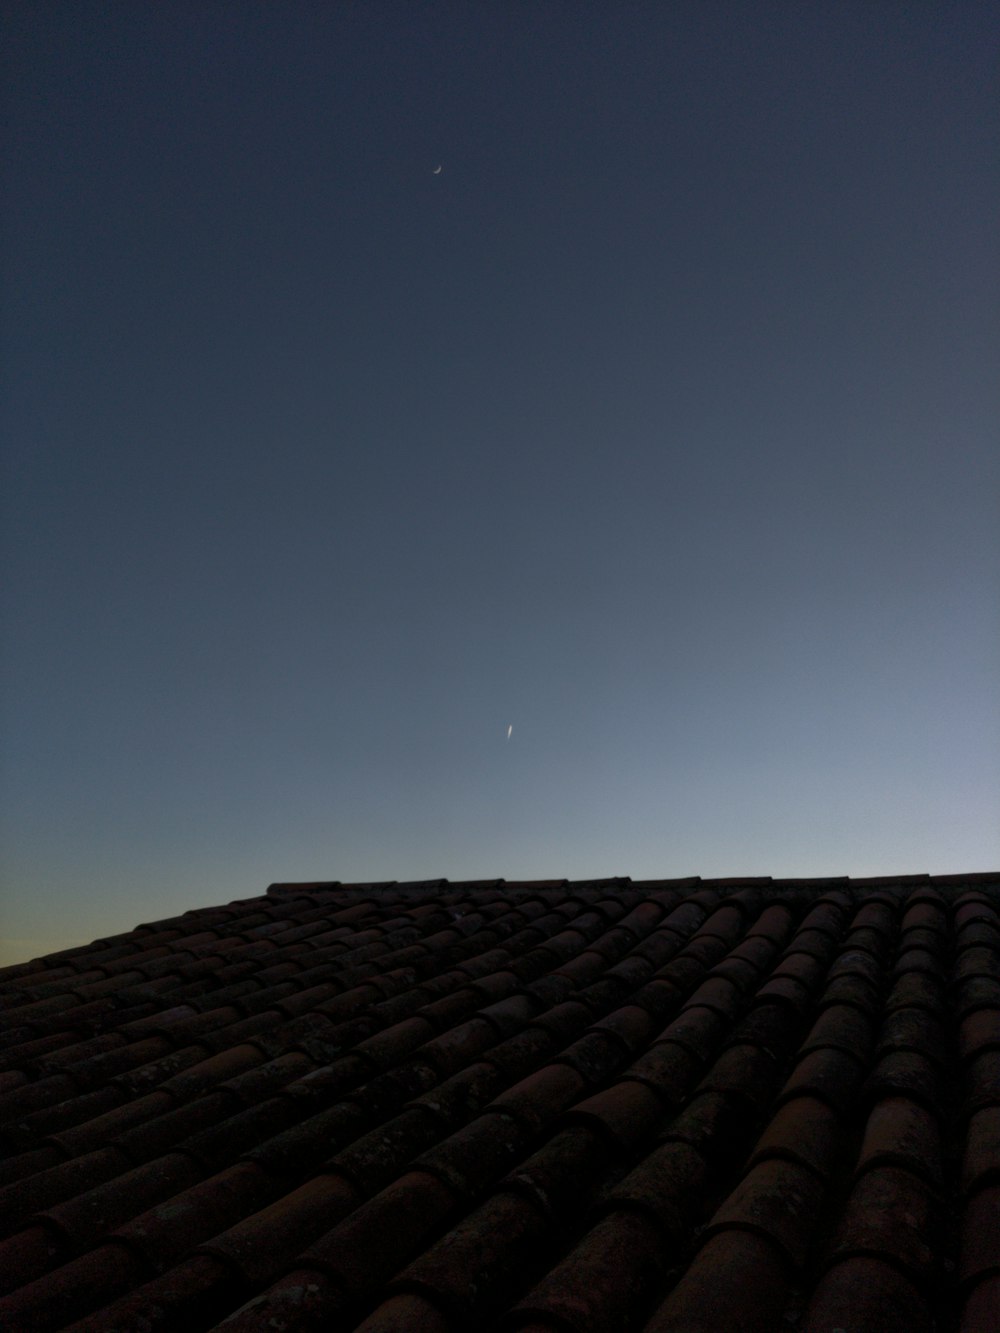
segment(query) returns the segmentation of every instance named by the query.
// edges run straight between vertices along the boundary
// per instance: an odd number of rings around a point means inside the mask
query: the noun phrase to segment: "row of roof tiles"
[[[997,1213],[1000,1202],[1000,887],[995,876],[817,884],[803,881],[274,886],[267,897],[191,913],[0,973],[6,1033],[0,1064],[0,1271],[8,1275],[0,1312],[5,1327],[45,1330],[331,1328],[556,1330],[880,1327],[985,1329],[1000,1284]]]

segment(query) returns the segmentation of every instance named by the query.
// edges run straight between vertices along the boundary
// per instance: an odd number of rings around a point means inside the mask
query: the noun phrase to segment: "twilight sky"
[[[3,239],[2,930],[6,963],[195,907],[260,893],[272,879],[970,872],[1000,866],[1000,399],[998,392],[998,21],[992,3],[769,2],[239,3],[5,3]]]

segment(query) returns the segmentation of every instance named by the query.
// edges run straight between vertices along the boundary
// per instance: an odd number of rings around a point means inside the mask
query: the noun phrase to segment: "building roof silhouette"
[[[265,895],[188,913],[0,971],[3,1035],[0,1056],[0,1325],[6,1330],[128,1331],[403,1330],[425,1333],[496,1329],[536,1333],[874,1329],[984,1333],[1000,1308],[1000,874],[827,879],[274,884]]]

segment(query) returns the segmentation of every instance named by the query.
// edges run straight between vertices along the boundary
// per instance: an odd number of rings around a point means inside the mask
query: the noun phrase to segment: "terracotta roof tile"
[[[993,1048],[981,1051],[970,1057],[965,1066],[964,1077],[966,1088],[966,1106],[970,1111],[983,1106],[1000,1104],[1000,1051]]]
[[[438,1118],[426,1104],[417,1103],[407,1108],[385,1124],[360,1137],[328,1159],[328,1167],[355,1185],[361,1195],[366,1196],[375,1192],[394,1177],[405,1164],[437,1141],[441,1128]]]
[[[960,1247],[959,1278],[965,1284],[977,1282],[984,1278],[1000,1275],[1000,1185],[985,1184],[967,1199],[962,1212]]]
[[[957,1019],[961,1020],[982,1009],[1000,1010],[1000,982],[992,978],[984,977],[963,978],[955,984],[952,1005],[952,1012]]]
[[[601,1333],[622,1327],[639,1328],[652,1296],[661,1281],[667,1260],[660,1228],[651,1216],[624,1210],[599,1222],[566,1258],[553,1269],[515,1307],[516,1320],[510,1321],[513,1329],[551,1328],[550,1317],[558,1330],[569,1328]]]
[[[664,1237],[676,1246],[683,1243],[699,1219],[710,1183],[710,1174],[703,1153],[685,1142],[677,1140],[662,1144],[653,1151],[610,1192],[608,1198],[611,1209],[638,1209],[650,1215],[662,1229]]]
[[[919,1007],[903,1007],[888,1013],[882,1023],[878,1044],[878,1054],[905,1051],[921,1055],[931,1060],[939,1067],[946,1063],[948,1036],[946,1026],[937,1015]]]
[[[739,1043],[729,1047],[714,1063],[699,1085],[699,1090],[720,1092],[742,1105],[746,1114],[757,1115],[764,1111],[774,1094],[779,1068],[774,1058],[759,1044]]]
[[[909,971],[902,974],[894,981],[885,1000],[885,1012],[910,1006],[923,1007],[936,1016],[945,1017],[947,1010],[940,980],[940,968],[935,976],[921,971]],[[968,984],[974,986],[980,983],[974,980]]]
[[[368,1297],[412,1256],[436,1236],[444,1222],[454,1213],[457,1197],[437,1176],[416,1169],[407,1172],[302,1251],[297,1267],[322,1272],[335,1279],[339,1292],[353,1302]],[[278,1285],[288,1285],[285,1277]]]
[[[766,1157],[756,1161],[736,1188],[717,1210],[704,1234],[710,1236],[734,1229],[758,1232],[772,1242],[797,1269],[804,1267],[809,1251],[813,1227],[824,1193],[824,1183],[811,1168],[790,1158]]]
[[[937,895],[931,897],[914,894],[907,901],[906,907],[900,923],[903,934],[916,929],[930,930],[942,943],[946,938],[948,926],[945,901]]]
[[[326,1110],[293,1122],[287,1129],[263,1138],[257,1146],[245,1149],[242,1155],[248,1160],[258,1162],[266,1171],[279,1178],[294,1179],[311,1170],[317,1170],[339,1144],[347,1144],[365,1130],[367,1121],[361,1108],[348,1102],[339,1102]],[[255,1115],[255,1107],[245,1114]]]
[[[673,931],[657,929],[639,942],[632,951],[632,956],[648,960],[656,968],[660,968],[676,956],[682,946],[682,942]]]
[[[148,1271],[143,1263],[123,1245],[105,1244],[18,1288],[0,1300],[0,1311],[5,1327],[16,1330],[57,1329],[115,1298],[123,1291],[147,1279]]]
[[[501,1111],[521,1124],[527,1132],[534,1133],[585,1094],[588,1089],[588,1080],[578,1067],[559,1058],[560,1062],[545,1065],[506,1090],[493,1100],[491,1108]]]
[[[537,1203],[522,1192],[500,1191],[478,1206],[441,1239],[413,1261],[389,1284],[389,1290],[415,1290],[431,1299],[462,1325],[482,1325],[496,1306],[508,1305],[526,1280],[537,1273],[550,1229],[549,1220]]]
[[[698,1007],[713,1010],[728,1022],[732,1022],[740,1013],[744,1003],[744,992],[734,981],[723,976],[716,976],[707,979],[698,986],[691,996],[685,1007]]]
[[[935,1203],[930,1186],[910,1171],[893,1166],[874,1165],[858,1179],[851,1192],[830,1251],[831,1257],[837,1259],[858,1255],[877,1255],[900,1268],[917,1286],[926,1280],[934,1254]]]
[[[285,1279],[243,1303],[237,1302],[238,1307],[216,1326],[228,1333],[271,1333],[282,1328],[319,1329],[330,1327],[331,1318],[344,1309],[345,1297],[335,1280],[315,1269],[301,1269],[290,1272]],[[95,1328],[85,1333],[105,1333]]]
[[[962,1164],[961,1181],[964,1191],[971,1192],[983,1185],[1000,1183],[1000,1105],[986,1106],[975,1112],[969,1119]]]
[[[717,977],[725,978],[741,992],[745,992],[759,981],[759,970],[749,959],[735,956],[732,952],[710,969],[707,975],[708,979],[713,979]]]
[[[64,1333],[123,1333],[127,1330],[142,1329],[146,1333],[173,1328],[191,1328],[225,1315],[241,1296],[242,1288],[232,1271],[207,1256],[194,1256],[169,1272],[140,1285],[98,1311],[70,1325]]]
[[[996,1312],[1000,1307],[1000,1275],[986,1278],[977,1284],[967,1295],[964,1302],[958,1333],[978,1333],[982,1330],[991,1328],[996,1322]]]
[[[929,1305],[911,1281],[889,1263],[874,1257],[858,1256],[839,1263],[822,1277],[810,1302],[802,1324],[803,1333],[830,1333],[834,1328],[877,1330],[881,1333],[933,1333],[935,1325]]]
[[[969,920],[956,931],[956,949],[961,950],[976,945],[982,945],[995,948],[1000,940],[1000,924],[995,917],[983,915],[973,920]]]
[[[70,1199],[51,1206],[36,1214],[36,1220],[63,1237],[76,1249],[94,1243],[117,1226],[134,1217],[145,1209],[173,1196],[197,1181],[198,1173],[194,1163],[184,1154],[176,1153],[160,1157],[102,1183]]]
[[[863,1086],[862,1092],[866,1101],[870,1102],[880,1098],[895,1097],[909,1097],[933,1111],[939,1107],[942,1088],[941,1068],[931,1059],[915,1050],[898,1050],[880,1055]]]
[[[4,1295],[40,1277],[54,1267],[64,1262],[69,1254],[69,1248],[64,1239],[43,1223],[35,1223],[0,1242],[0,1295]]]
[[[73,1097],[79,1090],[78,1083],[68,1074],[53,1074],[41,1080],[23,1085],[4,1096],[0,1111],[5,1121],[11,1121],[60,1101]]]
[[[802,1027],[802,1015],[794,1009],[779,1003],[757,1002],[740,1020],[732,1031],[732,1042],[757,1046],[777,1060],[784,1060],[795,1050]]]
[[[449,1128],[457,1127],[483,1108],[496,1093],[502,1091],[504,1083],[502,1074],[492,1062],[483,1060],[418,1094],[413,1100],[413,1106],[426,1106],[436,1118],[439,1125]]]
[[[314,1067],[314,1062],[304,1052],[294,1050],[287,1053],[262,1062],[237,1074],[231,1075],[220,1082],[218,1087],[231,1091],[237,1099],[245,1105],[252,1105],[279,1089],[284,1088],[290,1083],[307,1075]]]
[[[625,1072],[627,1078],[645,1086],[654,1093],[661,1108],[668,1106],[680,1107],[696,1081],[702,1062],[687,1048],[671,1041],[663,1041],[652,1047],[629,1066]]]
[[[779,1101],[783,1102],[797,1096],[811,1095],[824,1101],[844,1119],[849,1115],[858,1094],[864,1067],[861,1059],[841,1049],[824,1047],[804,1055],[798,1062],[779,1093]]]
[[[731,1329],[743,1333],[768,1333],[778,1326],[787,1295],[789,1280],[786,1262],[781,1253],[765,1236],[751,1231],[729,1230],[714,1236],[704,1245],[672,1291],[645,1326],[645,1333],[714,1333],[721,1329]]]
[[[959,1055],[965,1060],[987,1049],[1000,1049],[1000,1007],[975,1010],[964,1017],[959,1026]]]
[[[334,1172],[316,1175],[301,1186],[211,1237],[200,1245],[201,1252],[221,1257],[229,1265],[238,1269],[244,1281],[251,1286],[268,1283],[289,1266],[308,1244],[355,1210],[363,1200],[363,1195],[348,1181]]]
[[[627,1051],[615,1033],[593,1028],[561,1051],[557,1058],[560,1064],[565,1064],[578,1073],[587,1085],[596,1085],[616,1071],[627,1057]]]
[[[884,974],[884,963],[868,951],[855,948],[844,948],[830,968],[828,974],[830,978],[858,979],[866,983],[876,992],[881,985]]]
[[[0,1302],[3,1327],[74,1333],[309,1330],[466,1330],[491,1327],[564,1333],[847,1327],[982,1331],[1000,1287],[997,1195],[1000,1188],[1000,877],[899,877],[875,881],[709,880],[277,885],[266,895],[169,919],[0,973],[0,1259],[7,1289]]]
[[[787,1102],[778,1110],[758,1140],[751,1159],[751,1166],[769,1157],[785,1158],[806,1167],[822,1180],[828,1181],[837,1163],[837,1150],[843,1134],[842,1123],[826,1102],[808,1095],[801,1095]]]
[[[750,934],[726,956],[730,959],[748,960],[759,973],[770,964],[777,954],[787,936],[787,929],[773,932],[765,931]],[[757,924],[761,925],[768,913],[764,913]],[[785,909],[769,909],[769,911],[780,911],[785,914]]]
[[[557,1043],[549,1033],[536,1025],[490,1048],[484,1057],[487,1062],[499,1071],[503,1079],[510,1083],[525,1076],[529,1072],[537,1068],[541,1061],[556,1049]]]
[[[891,1096],[877,1102],[868,1117],[858,1160],[859,1172],[876,1165],[899,1165],[914,1174],[925,1178],[930,1185],[940,1189],[943,1180],[939,1120],[923,1104],[907,1096]]]
[[[665,1099],[650,1086],[629,1076],[597,1094],[578,1102],[567,1111],[565,1118],[566,1123],[580,1123],[588,1125],[624,1151],[633,1149],[651,1134],[664,1115]]]
[[[724,1093],[698,1092],[662,1133],[666,1142],[685,1142],[698,1150],[713,1178],[722,1181],[730,1178],[737,1164],[742,1161],[753,1141],[754,1124],[748,1119],[744,1104]]]
[[[728,1029],[725,1019],[712,1009],[700,1007],[688,1007],[661,1032],[654,1043],[667,1042],[685,1047],[696,1059],[705,1060],[718,1048],[723,1035]]]
[[[69,1199],[130,1169],[132,1165],[123,1154],[113,1148],[106,1147],[58,1163],[16,1181],[0,1190],[0,1233],[5,1235],[21,1227],[36,1213],[49,1205]]]

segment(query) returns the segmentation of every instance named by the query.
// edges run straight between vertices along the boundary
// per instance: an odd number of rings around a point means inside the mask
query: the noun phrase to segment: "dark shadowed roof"
[[[986,1333],[1000,1303],[1000,874],[867,880],[725,880],[273,885],[266,896],[194,911],[0,972],[2,1010],[0,1230],[0,1328],[101,1333],[225,1328],[230,1333],[363,1329],[365,1333],[442,1333],[496,1328],[524,1333],[768,1330]]]

